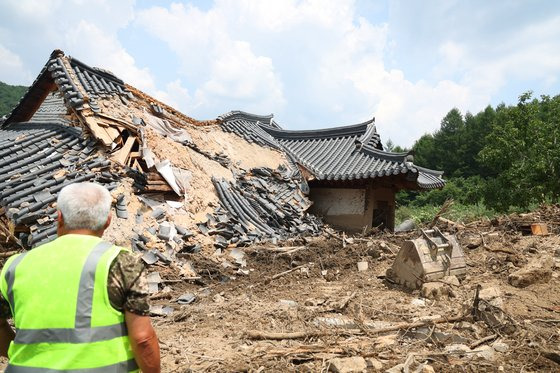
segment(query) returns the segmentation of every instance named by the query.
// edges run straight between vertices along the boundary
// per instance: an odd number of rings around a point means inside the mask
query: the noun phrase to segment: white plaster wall
[[[364,215],[366,204],[366,189],[318,188],[314,188],[310,196],[314,203],[313,208],[314,212],[324,216],[341,215]]]

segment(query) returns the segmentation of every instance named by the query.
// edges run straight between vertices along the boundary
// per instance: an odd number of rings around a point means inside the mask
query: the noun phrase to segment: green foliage
[[[470,205],[483,204],[491,209],[504,212],[517,208],[525,210],[544,201],[557,202],[560,198],[560,114],[560,96],[551,97],[543,96],[539,99],[532,99],[532,93],[528,92],[520,96],[517,106],[500,105],[494,109],[489,106],[484,110],[475,115],[467,113],[463,116],[455,107],[442,119],[440,129],[433,134],[425,134],[413,146],[414,162],[421,166],[444,171],[447,182],[446,188],[422,193],[412,192],[402,192],[397,195],[397,200],[400,204],[418,208],[433,205],[441,205],[445,199],[452,198],[461,204]]]
[[[14,86],[10,85],[0,82],[0,117],[1,117],[10,113],[12,109],[16,106],[21,98],[27,90],[27,87],[23,86]]]
[[[465,223],[486,218],[490,219],[497,215],[497,212],[491,209],[486,208],[483,204],[467,204],[467,205],[455,202],[442,216],[455,222]],[[441,206],[435,205],[427,205],[423,206],[401,206],[395,211],[396,224],[400,224],[403,220],[412,219],[418,224],[426,224],[430,222],[438,212]]]

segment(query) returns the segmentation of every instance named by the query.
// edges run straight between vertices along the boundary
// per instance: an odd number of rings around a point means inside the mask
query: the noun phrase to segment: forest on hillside
[[[24,86],[14,86],[6,84],[7,83],[0,82],[0,117],[9,114],[11,111],[17,104],[28,88]]]
[[[558,203],[560,194],[560,96],[534,98],[530,91],[521,95],[517,104],[509,106],[501,104],[494,108],[490,106],[476,114],[467,113],[463,115],[458,109],[454,108],[442,119],[439,130],[432,134],[426,134],[416,141],[412,148],[415,164],[443,171],[447,184],[443,189],[426,192],[401,192],[398,196],[399,205],[415,208],[426,206],[441,206],[448,198],[463,206],[476,206],[479,211],[491,212],[526,211],[543,203]],[[407,150],[394,145],[393,151]]]

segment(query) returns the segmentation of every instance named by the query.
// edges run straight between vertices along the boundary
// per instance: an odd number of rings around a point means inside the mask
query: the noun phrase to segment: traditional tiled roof
[[[379,135],[376,130],[373,119],[356,125],[315,130],[295,131],[283,130],[275,123],[272,116],[262,117],[235,111],[235,115],[228,114],[221,117],[221,125],[227,131],[233,132],[253,142],[284,150],[299,164],[312,174],[315,179],[322,181],[344,181],[372,179],[390,176],[403,175],[407,181],[416,181],[417,188],[424,189],[440,188],[444,186],[441,172],[419,167],[413,164],[411,153],[395,153],[384,151]],[[274,123],[273,127],[268,123]]]
[[[67,184],[89,180],[104,184],[110,189],[114,188],[112,175],[101,170],[109,167],[110,162],[94,150],[94,140],[81,137],[81,130],[58,123],[43,122],[39,123],[29,122],[25,123],[14,123],[0,130],[0,208],[16,227],[21,226],[30,230],[17,233],[15,238],[23,247],[33,247],[56,237],[56,210],[52,203],[56,201],[58,192]]]
[[[239,135],[249,142],[264,146],[269,146],[278,150],[278,143],[262,127],[280,129],[280,128],[273,119],[273,115],[263,116],[256,115],[240,111],[232,111],[228,113],[220,116],[218,118],[221,122],[222,129],[227,132],[235,133]]]
[[[69,120],[67,115],[69,111],[65,105],[64,98],[57,92],[53,92],[48,95],[45,100],[38,109],[32,117],[30,121],[36,123],[57,123],[68,124]]]

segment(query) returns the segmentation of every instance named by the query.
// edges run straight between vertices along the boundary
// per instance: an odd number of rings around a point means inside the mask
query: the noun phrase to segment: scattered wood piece
[[[560,320],[556,319],[534,319],[530,321],[537,322],[554,323],[560,323]]]
[[[437,222],[440,216],[443,214],[453,205],[454,201],[451,199],[447,199],[444,203],[440,209],[436,214],[428,226],[428,228],[433,228]]]
[[[443,317],[438,319],[433,320],[421,321],[409,323],[401,323],[388,327],[371,330],[364,329],[365,333],[369,335],[373,335],[385,333],[398,330],[405,329],[415,328],[437,324],[444,323],[451,323],[463,320],[470,316],[466,315],[460,315],[456,316],[447,318]]]
[[[303,264],[298,266],[297,266],[288,270],[277,274],[271,277],[270,280],[274,280],[283,276],[290,273],[307,266],[309,264]]]
[[[355,291],[349,295],[338,302],[334,302],[332,306],[334,310],[336,310],[340,311],[344,309],[352,299],[356,296],[357,292],[358,291]]]
[[[454,316],[454,317],[423,321],[408,323],[401,323],[388,327],[372,330],[368,330],[364,328],[360,329],[348,329],[329,331],[311,331],[289,332],[284,333],[280,332],[245,331],[245,337],[252,339],[268,339],[272,340],[295,339],[301,339],[321,336],[351,334],[360,334],[362,331],[369,336],[405,329],[416,328],[435,324],[446,323],[451,323],[463,320],[468,316],[465,315]]]
[[[556,362],[554,363],[560,364],[560,354],[556,352],[552,351],[541,351],[541,355],[546,358],[550,360]]]
[[[409,353],[403,365],[402,370],[404,373],[408,373],[409,372],[409,368],[410,366],[414,361],[415,354],[413,353]]]
[[[468,348],[473,349],[485,343],[493,340],[497,338],[498,336],[498,334],[494,334],[487,336],[476,341],[470,344]]]
[[[516,254],[513,250],[506,247],[500,247],[496,248],[489,246],[484,246],[485,249],[492,252],[500,252],[508,254]]]
[[[299,339],[303,339],[324,336],[335,335],[340,334],[333,331],[311,331],[289,332],[267,332],[254,330],[250,330],[245,332],[245,337],[250,339],[261,340],[280,340]],[[350,334],[350,330],[346,330],[343,332]]]
[[[331,231],[331,229],[325,229],[325,232],[330,236],[341,241],[343,241],[343,238],[340,237]]]
[[[125,163],[136,140],[136,138],[132,136],[129,136],[126,141],[124,145],[121,149],[114,153],[112,157],[110,158],[116,162],[122,165],[125,165]]]
[[[458,229],[464,229],[465,227],[463,224],[455,222],[451,220],[439,216],[438,219],[438,220],[447,225]]]
[[[0,258],[4,258],[9,257],[18,253],[20,251],[14,250],[12,251],[0,252]]]

